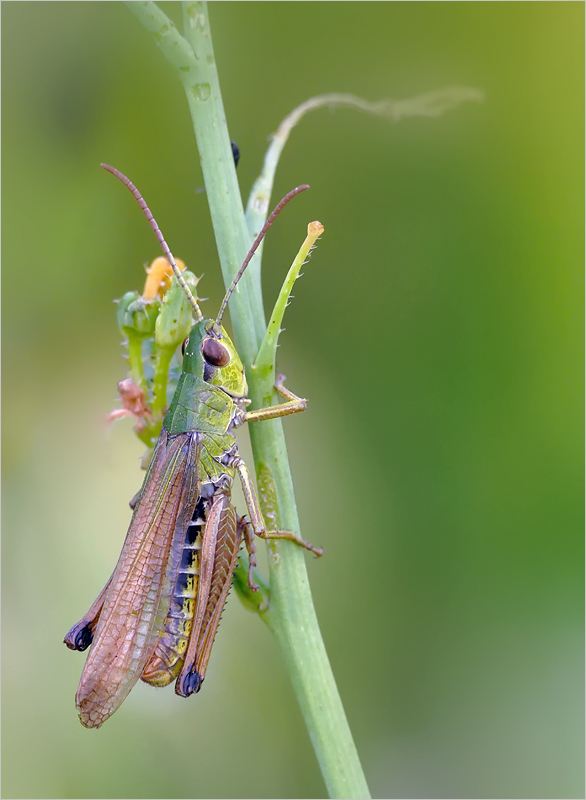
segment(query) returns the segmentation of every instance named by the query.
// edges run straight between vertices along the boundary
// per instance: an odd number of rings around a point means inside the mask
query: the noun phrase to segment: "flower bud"
[[[188,336],[194,323],[191,305],[178,281],[174,278],[168,291],[164,297],[160,313],[156,321],[155,332],[155,343],[158,348],[169,348],[175,350]],[[185,271],[182,275],[193,294],[197,298],[196,288],[199,279],[191,272]]]
[[[162,304],[158,300],[147,302],[136,292],[128,292],[119,300],[117,312],[117,320],[121,331],[128,337],[148,338],[154,334],[156,321]]]

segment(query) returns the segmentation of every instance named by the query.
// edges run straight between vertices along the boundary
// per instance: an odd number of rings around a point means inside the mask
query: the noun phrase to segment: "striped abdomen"
[[[168,686],[177,676],[183,663],[193,625],[198,587],[202,537],[210,501],[200,496],[192,520],[186,531],[181,561],[169,609],[161,635],[152,657],[145,667],[141,676],[142,681],[158,687]]]

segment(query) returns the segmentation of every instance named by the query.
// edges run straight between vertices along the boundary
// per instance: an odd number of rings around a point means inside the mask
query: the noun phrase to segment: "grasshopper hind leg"
[[[212,646],[219,624],[224,605],[230,588],[241,542],[242,530],[227,492],[220,491],[214,498],[211,508],[207,517],[203,534],[199,573],[199,583],[194,621],[183,666],[175,685],[175,690],[178,695],[186,697],[200,690],[205,675]]]
[[[243,459],[238,455],[232,463],[239,475],[245,499],[251,519],[250,525],[255,535],[263,539],[277,539],[289,541],[311,552],[317,557],[323,555],[323,549],[312,544],[293,531],[281,530],[267,530],[258,499],[249,471]],[[247,545],[250,555],[252,545]]]

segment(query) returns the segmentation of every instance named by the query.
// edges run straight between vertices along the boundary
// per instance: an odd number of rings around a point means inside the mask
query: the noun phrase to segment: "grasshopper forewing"
[[[115,711],[138,680],[162,687],[176,679],[176,693],[185,697],[200,690],[243,538],[249,553],[249,584],[253,590],[252,570],[255,565],[254,536],[289,539],[320,556],[321,550],[288,531],[267,531],[248,470],[238,452],[234,429],[243,423],[278,417],[303,410],[306,402],[286,390],[280,379],[275,387],[287,402],[248,413],[247,387],[243,365],[234,346],[220,322],[229,297],[276,214],[304,186],[290,192],[273,211],[228,290],[216,320],[205,319],[184,281],[148,207],[134,185],[118,170],[102,165],[123,181],[139,202],[193,307],[196,321],[184,349],[183,370],[135,505],[131,523],[114,573],[86,615],[67,634],[64,641],[70,649],[84,650],[91,645],[75,700],[85,727],[100,727]],[[237,473],[242,484],[250,519],[237,516],[230,499],[231,488]]]

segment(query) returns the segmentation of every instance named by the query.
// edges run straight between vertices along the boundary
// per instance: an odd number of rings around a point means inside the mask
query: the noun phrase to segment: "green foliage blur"
[[[278,364],[294,391],[311,399],[307,413],[285,421],[304,537],[326,547],[324,559],[307,561],[322,630],[373,797],[583,797],[583,513],[582,508],[583,4],[570,2],[398,3],[212,3],[209,9],[230,134],[240,147],[239,179],[245,199],[262,162],[268,136],[290,110],[308,97],[330,91],[351,92],[371,100],[406,97],[454,83],[483,88],[485,104],[467,104],[436,119],[408,119],[396,124],[348,110],[313,112],[293,131],[278,172],[273,201],[303,181],[313,187],[284,213],[266,241],[263,278],[267,313],[311,219],[320,219],[326,230],[288,309]],[[141,484],[141,447],[128,420],[106,427],[125,368],[112,300],[144,285],[144,266],[159,254],[156,241],[128,192],[97,165],[104,160],[127,173],[146,197],[172,249],[198,276],[209,313],[217,311],[223,290],[196,147],[182,85],[149,36],[121,2],[16,2],[2,4],[3,304],[3,796],[19,798],[322,797],[323,784],[277,649],[267,629],[231,595],[216,642],[203,692],[189,700],[140,684],[99,733],[81,728],[73,699],[85,657],[62,646],[64,632],[84,614],[114,567],[129,520],[128,502]],[[166,2],[163,9],[181,23],[180,5]]]

